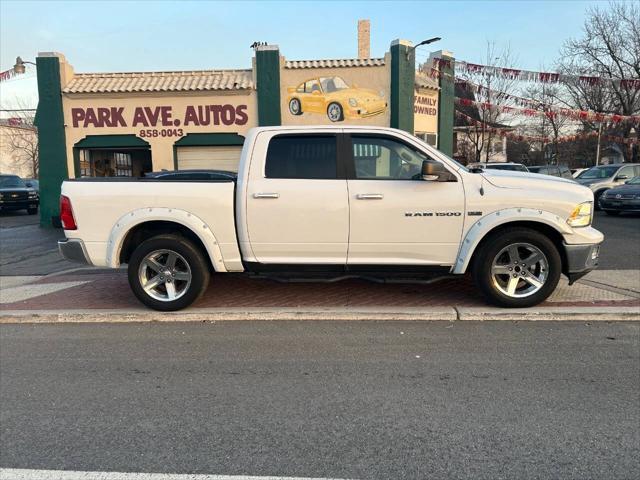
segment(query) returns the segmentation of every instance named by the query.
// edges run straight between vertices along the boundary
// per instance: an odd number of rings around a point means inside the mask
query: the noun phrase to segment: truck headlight
[[[29,191],[28,193],[28,197],[31,198],[36,198],[38,194],[37,193],[36,191]]]
[[[352,107],[356,107],[358,104],[356,99],[354,98],[349,98],[349,105]]]
[[[590,225],[592,220],[593,208],[593,202],[585,202],[576,206],[567,220],[568,225],[575,227],[585,227]]]

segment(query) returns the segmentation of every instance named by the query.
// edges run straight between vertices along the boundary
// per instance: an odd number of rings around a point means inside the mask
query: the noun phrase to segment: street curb
[[[548,307],[525,309],[507,309],[472,307],[438,307],[436,308],[347,308],[331,309],[321,308],[300,310],[272,308],[227,308],[191,309],[179,312],[160,312],[142,309],[130,310],[78,310],[56,311],[46,310],[4,311],[0,313],[0,324],[25,323],[109,323],[156,322],[201,322],[261,320],[265,321],[288,320],[383,321],[539,321],[640,321],[640,307]]]
[[[351,309],[347,308],[333,309],[321,308],[300,310],[275,308],[224,308],[190,309],[178,312],[160,312],[146,309],[132,310],[106,310],[30,311],[5,311],[0,313],[0,323],[118,323],[141,322],[205,322],[255,320],[337,320],[341,321],[352,320],[437,320],[453,321],[457,319],[457,311],[452,307],[439,307],[426,310],[422,308],[390,309],[380,308],[367,308]]]
[[[610,307],[547,307],[523,309],[507,309],[472,307],[457,307],[458,320],[472,320],[476,321],[495,320],[520,321],[553,321],[557,320],[572,321],[640,321],[640,307],[624,307],[620,306]]]

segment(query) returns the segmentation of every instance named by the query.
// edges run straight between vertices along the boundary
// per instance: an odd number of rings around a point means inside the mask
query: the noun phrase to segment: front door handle
[[[357,193],[356,198],[362,200],[380,200],[384,198],[384,194],[358,194]]]
[[[257,199],[264,198],[276,199],[280,197],[279,193],[255,193],[254,192],[253,197]]]

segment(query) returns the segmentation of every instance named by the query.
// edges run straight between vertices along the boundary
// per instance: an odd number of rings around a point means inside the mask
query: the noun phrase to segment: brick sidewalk
[[[209,290],[193,308],[316,308],[321,307],[334,308],[357,307],[373,308],[380,307],[482,307],[486,305],[468,276],[457,279],[447,279],[430,285],[408,284],[381,284],[358,280],[349,280],[332,283],[281,283],[269,280],[251,279],[241,275],[223,274],[213,276]],[[120,271],[105,273],[72,273],[42,278],[20,286],[3,287],[0,293],[0,310],[27,310],[114,309],[138,309],[142,307],[130,290],[125,273]],[[563,278],[556,291],[541,307],[567,307],[611,306],[630,307],[640,306],[640,299],[578,283],[570,288]]]

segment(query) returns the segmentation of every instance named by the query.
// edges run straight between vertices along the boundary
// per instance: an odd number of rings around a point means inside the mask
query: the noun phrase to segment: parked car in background
[[[599,209],[599,200],[603,193],[607,190],[624,184],[624,182],[640,175],[640,164],[626,164],[616,164],[595,166],[584,172],[575,180],[579,183],[590,188],[594,192],[595,206]]]
[[[34,215],[38,212],[39,202],[39,198],[38,191],[28,184],[22,179],[15,175],[0,175],[0,211],[15,210],[19,210],[26,209],[29,215]]]
[[[511,171],[530,172],[525,165],[519,163],[505,162],[492,162],[482,163],[478,162],[478,163],[469,164],[468,167],[470,169],[487,169],[504,170]]]
[[[579,177],[582,173],[590,169],[588,168],[574,168],[576,169],[571,169],[571,172],[574,179]]]
[[[610,215],[618,215],[623,212],[640,212],[640,176],[637,176],[632,179],[625,182],[623,185],[606,190],[600,197],[600,208]]]
[[[24,179],[25,183],[28,186],[26,187],[32,188],[38,192],[39,194],[39,180],[37,179],[32,179],[28,178],[30,179]]]
[[[540,166],[529,166],[528,168],[531,173],[543,174],[562,178],[573,179],[571,172],[567,166],[563,165],[544,165]]]
[[[167,170],[146,173],[143,178],[148,179],[153,179],[169,181],[230,181],[228,180],[234,181],[238,178],[235,172],[219,170],[195,169],[191,170],[187,170],[175,170],[171,171]]]

